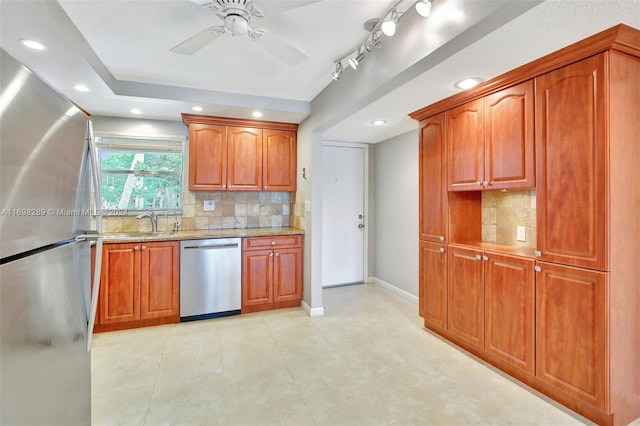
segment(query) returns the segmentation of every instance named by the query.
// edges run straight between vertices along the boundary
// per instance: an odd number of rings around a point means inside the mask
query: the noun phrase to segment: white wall
[[[375,223],[374,227],[375,241],[375,281],[383,285],[388,284],[400,290],[406,296],[418,296],[418,146],[419,134],[417,130],[390,139],[372,146],[375,156],[374,170],[375,176]]]

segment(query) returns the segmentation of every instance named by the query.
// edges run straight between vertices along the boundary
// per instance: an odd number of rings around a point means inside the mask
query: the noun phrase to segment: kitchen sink
[[[105,234],[103,237],[106,239],[121,239],[125,238],[138,239],[150,238],[159,237],[168,237],[177,236],[177,233],[173,232],[140,232],[136,233],[121,233]]]

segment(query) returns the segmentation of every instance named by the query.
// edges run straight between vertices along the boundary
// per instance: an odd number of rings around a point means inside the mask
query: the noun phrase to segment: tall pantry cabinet
[[[640,31],[624,25],[619,25],[493,79],[477,87],[416,111],[410,115],[420,121],[420,312],[426,327],[599,424],[627,424],[640,416],[640,150]],[[500,92],[517,87],[526,88],[501,111],[515,114],[513,120],[504,115],[499,122],[523,124],[524,132],[507,129],[511,135],[523,134],[527,138],[513,143],[522,159],[504,149],[493,152],[491,168],[516,171],[509,188],[530,188],[535,181],[537,246],[529,251],[482,241],[481,191],[490,190],[486,160],[482,174],[482,159],[487,157],[487,103]],[[443,123],[438,129],[446,154],[434,154],[438,139],[427,129],[435,123]],[[433,206],[439,206],[446,221],[441,226]],[[433,239],[434,230],[443,229],[441,242]],[[464,161],[471,162],[474,173],[467,176]],[[437,262],[437,252],[449,254]],[[443,172],[444,181],[434,178]]]

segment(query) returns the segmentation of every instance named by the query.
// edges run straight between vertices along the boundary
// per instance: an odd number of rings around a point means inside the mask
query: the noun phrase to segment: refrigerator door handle
[[[92,174],[94,198],[94,204],[96,215],[96,232],[101,235],[102,231],[102,207],[101,184],[99,165],[99,158],[93,134],[92,122],[88,119],[87,124],[86,135],[88,147],[88,155]]]
[[[96,252],[93,277],[93,286],[91,286],[91,304],[88,312],[87,327],[87,352],[90,352],[93,332],[97,310],[98,299],[100,288],[103,240],[100,236],[86,235],[77,237],[76,240],[95,241],[96,245]]]

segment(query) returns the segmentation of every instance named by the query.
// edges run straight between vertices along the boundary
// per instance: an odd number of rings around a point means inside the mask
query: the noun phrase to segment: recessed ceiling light
[[[466,78],[455,83],[454,84],[455,87],[461,89],[468,89],[474,87],[479,84],[482,80],[481,78],[475,77],[469,77],[471,78]]]
[[[89,88],[86,86],[81,84],[77,84],[73,86],[74,89],[81,92],[89,92]]]
[[[36,41],[32,40],[24,39],[20,39],[20,43],[21,43],[25,46],[35,50],[42,50],[46,47],[44,45]]]
[[[252,114],[253,117],[255,118],[259,118],[263,117],[263,113],[259,111],[254,111]]]
[[[129,111],[133,114],[134,114],[138,115],[142,113],[142,112],[143,111],[138,108],[134,108]]]
[[[192,109],[194,111],[199,112],[203,111],[203,108],[199,106],[193,106]]]
[[[388,122],[385,120],[374,120],[370,122],[370,124],[376,126],[380,126],[385,124]]]

